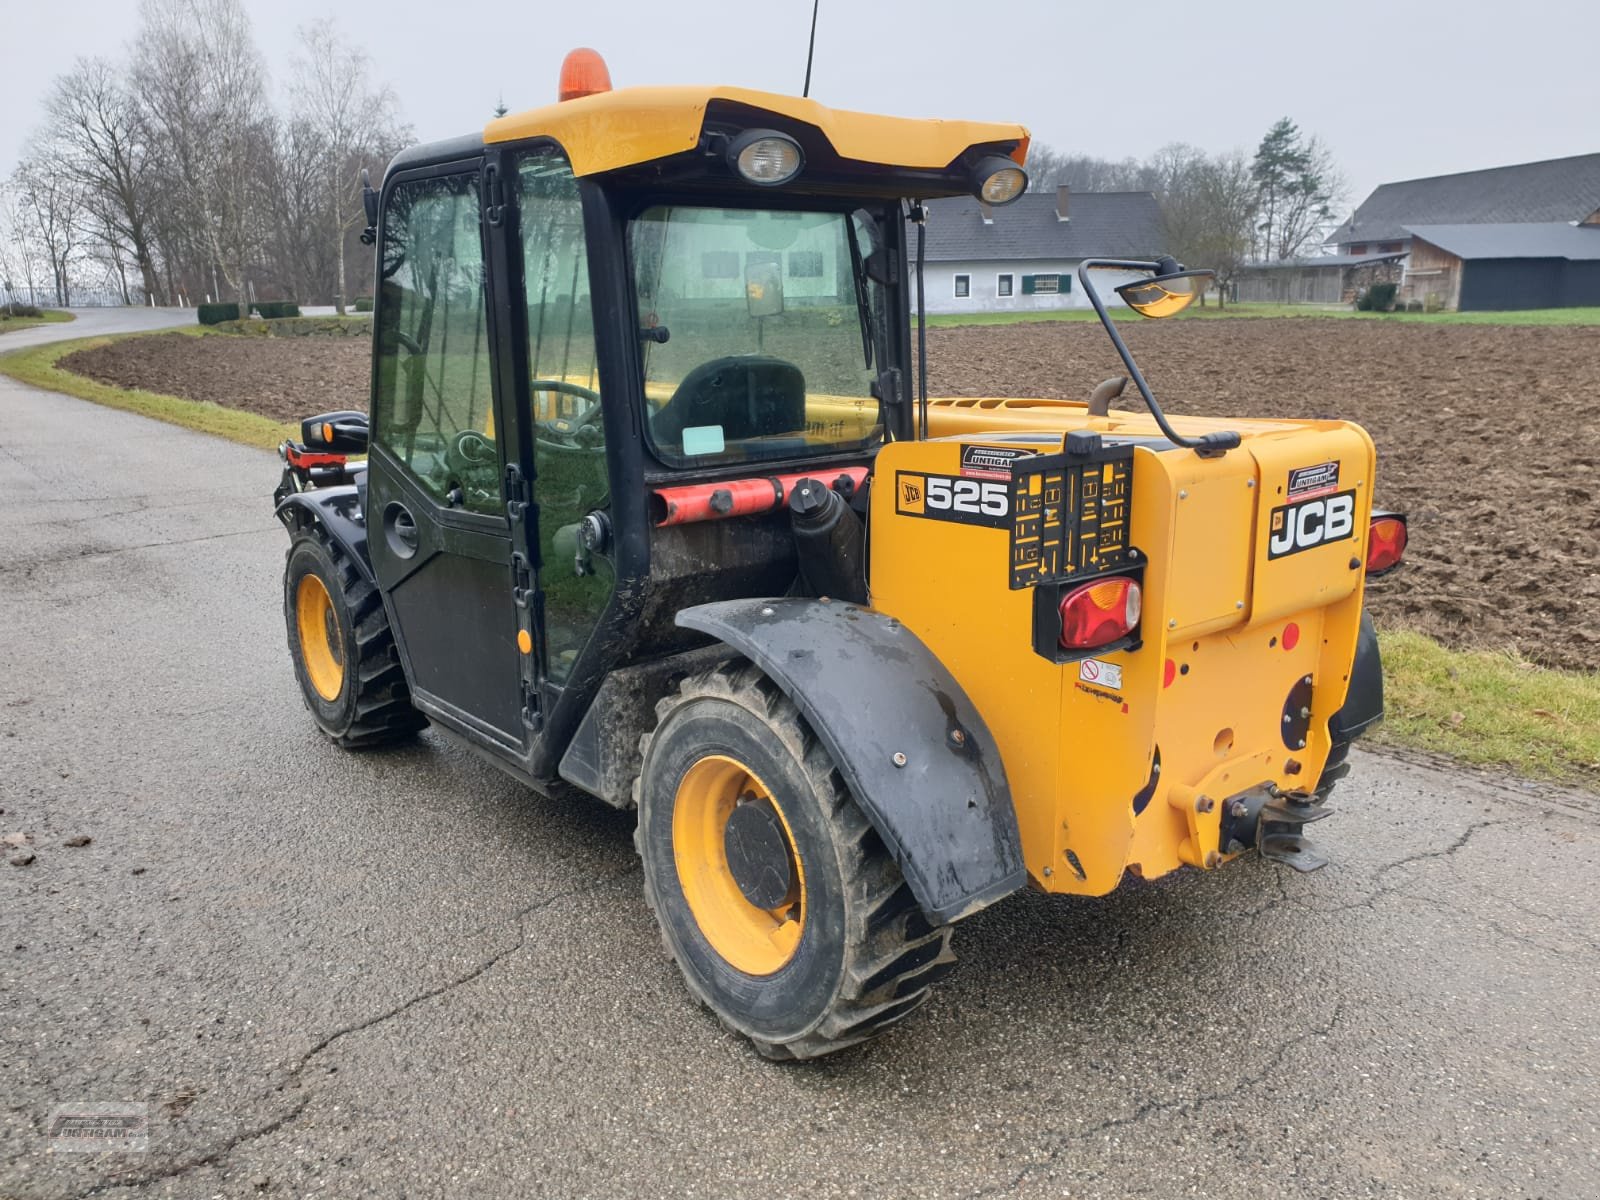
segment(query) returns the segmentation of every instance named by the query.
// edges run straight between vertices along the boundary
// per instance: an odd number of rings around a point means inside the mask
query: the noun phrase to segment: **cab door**
[[[496,419],[492,325],[480,159],[398,174],[384,192],[374,342],[371,449],[366,506],[370,551],[419,709],[478,742],[517,759],[525,755],[529,737],[518,642],[519,618],[514,592],[512,533],[504,494],[505,462]]]

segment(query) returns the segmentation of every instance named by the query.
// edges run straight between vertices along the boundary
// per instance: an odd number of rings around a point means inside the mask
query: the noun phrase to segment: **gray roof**
[[[1150,258],[1163,252],[1166,241],[1158,204],[1151,192],[1071,193],[1067,221],[1059,221],[1055,212],[1057,194],[1052,192],[1025,194],[1011,204],[991,209],[993,224],[985,224],[979,202],[973,197],[952,197],[928,201],[926,258],[930,261],[985,261],[1127,257]]]
[[[1277,270],[1333,268],[1343,269],[1396,261],[1405,257],[1405,251],[1386,254],[1364,254],[1360,255],[1340,254],[1304,257],[1270,262],[1248,264],[1246,270]]]
[[[1566,222],[1549,223],[1447,224],[1406,226],[1410,233],[1462,259],[1561,258],[1572,260],[1600,260],[1600,226],[1575,226]]]
[[[1470,224],[1581,221],[1600,209],[1600,152],[1578,156],[1380,185],[1359,207],[1352,217],[1325,240],[1329,244],[1404,238],[1406,226],[1418,224]]]

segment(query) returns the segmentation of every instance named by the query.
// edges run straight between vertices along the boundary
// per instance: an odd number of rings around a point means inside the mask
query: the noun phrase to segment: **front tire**
[[[830,757],[790,700],[760,670],[741,660],[685,680],[678,693],[657,705],[658,727],[643,740],[643,767],[634,791],[640,814],[635,841],[643,863],[646,896],[691,992],[769,1058],[813,1058],[863,1041],[905,1017],[926,999],[931,984],[954,967],[949,927],[929,924],[883,843],[847,790]]]
[[[355,749],[410,739],[427,721],[413,706],[379,592],[361,576],[347,554],[313,527],[294,536],[288,552],[284,580],[284,605],[288,644],[305,703],[319,727],[340,746]]]

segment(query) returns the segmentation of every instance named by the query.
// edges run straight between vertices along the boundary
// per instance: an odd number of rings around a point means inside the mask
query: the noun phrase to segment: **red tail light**
[[[1366,561],[1367,575],[1377,575],[1389,570],[1399,564],[1405,552],[1408,536],[1406,519],[1403,515],[1391,513],[1380,513],[1373,516],[1370,527]]]
[[[1085,584],[1067,593],[1059,603],[1061,626],[1059,644],[1064,649],[1090,649],[1106,645],[1127,635],[1138,625],[1143,596],[1136,580],[1124,577],[1110,577]]]

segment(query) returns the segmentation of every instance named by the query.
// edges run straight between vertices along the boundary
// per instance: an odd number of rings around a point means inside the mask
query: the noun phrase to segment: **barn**
[[[1600,152],[1564,158],[1382,184],[1367,197],[1350,218],[1325,239],[1324,244],[1343,255],[1402,252],[1410,249],[1409,225],[1569,223],[1600,219]]]
[[[1252,264],[1239,271],[1231,297],[1236,301],[1287,304],[1312,304],[1335,305],[1352,303],[1361,292],[1375,283],[1400,282],[1404,252],[1393,251],[1385,254],[1337,254],[1299,258],[1275,262]]]
[[[1592,285],[1594,234],[1600,234],[1600,153],[1382,184],[1324,242],[1341,256],[1407,253],[1399,300],[1447,309],[1505,309],[1559,307],[1594,303]]]
[[[1412,247],[1399,299],[1457,311],[1526,309],[1600,305],[1600,224],[1582,225],[1551,223],[1407,225]]]

